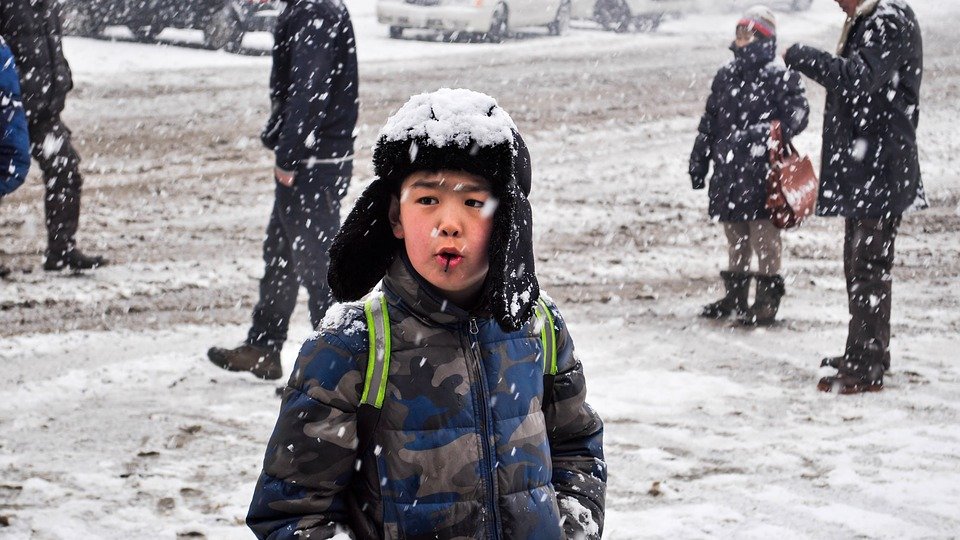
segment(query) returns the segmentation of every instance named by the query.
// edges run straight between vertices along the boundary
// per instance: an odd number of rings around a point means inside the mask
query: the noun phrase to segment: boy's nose
[[[453,212],[444,212],[441,216],[437,229],[440,236],[449,237],[460,237],[462,234],[462,227],[460,221]]]

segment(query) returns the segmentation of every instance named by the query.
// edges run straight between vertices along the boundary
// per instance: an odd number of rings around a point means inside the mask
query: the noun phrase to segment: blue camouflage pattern
[[[557,305],[548,301],[557,334],[558,374],[545,378],[539,323],[533,319],[516,332],[505,333],[488,314],[469,313],[443,301],[399,256],[381,285],[388,303],[392,344],[386,398],[372,433],[358,433],[358,419],[376,409],[360,404],[369,349],[365,316],[360,302],[333,307],[316,335],[303,346],[283,397],[279,418],[270,442],[246,522],[259,538],[330,538],[341,532],[353,538],[417,539],[436,538],[599,538],[603,527],[606,472],[602,446],[603,422],[587,403],[583,370]],[[543,381],[552,381],[546,404]]]

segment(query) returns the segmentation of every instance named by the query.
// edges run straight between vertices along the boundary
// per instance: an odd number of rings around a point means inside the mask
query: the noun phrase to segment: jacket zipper
[[[481,364],[482,358],[479,349],[478,335],[479,331],[477,322],[475,318],[470,318],[469,322],[470,346],[474,359],[473,365],[477,377],[481,400],[479,410],[481,421],[481,431],[483,455],[489,477],[485,480],[489,509],[493,517],[493,538],[500,539],[501,521],[496,493],[497,491],[496,474],[493,461],[493,453],[490,448],[490,436],[487,409],[489,405],[489,398],[484,371]]]

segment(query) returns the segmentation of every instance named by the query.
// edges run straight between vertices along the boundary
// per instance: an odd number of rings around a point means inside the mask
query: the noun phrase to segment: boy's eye
[[[468,199],[465,203],[467,206],[475,208],[481,208],[485,205],[484,201],[480,201],[475,199]]]
[[[426,197],[421,197],[417,199],[417,204],[429,205],[433,205],[438,204],[439,200],[435,197],[424,196]]]

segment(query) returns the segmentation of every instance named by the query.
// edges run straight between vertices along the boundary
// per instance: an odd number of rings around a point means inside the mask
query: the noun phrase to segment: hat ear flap
[[[494,216],[494,221],[491,233],[489,269],[486,284],[488,304],[503,331],[511,332],[520,329],[530,318],[539,295],[539,287],[535,271],[535,261],[533,251],[533,223],[531,206],[515,182],[509,182]]]
[[[330,261],[327,278],[335,300],[339,302],[356,301],[364,296],[383,278],[396,256],[400,241],[394,237],[388,218],[391,196],[384,180],[378,178],[360,196],[335,238],[329,251]]]

